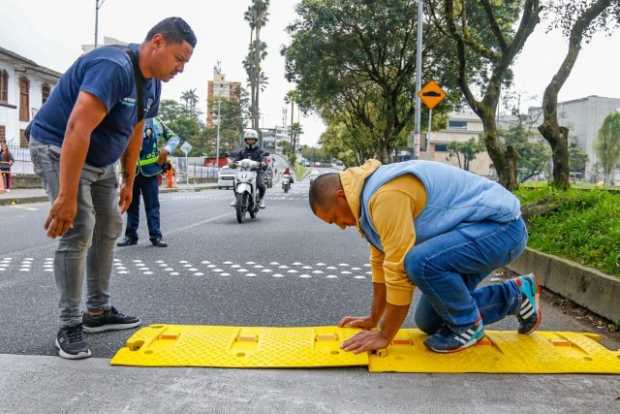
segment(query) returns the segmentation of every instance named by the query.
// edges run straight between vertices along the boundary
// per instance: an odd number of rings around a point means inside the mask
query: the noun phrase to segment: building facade
[[[599,175],[596,170],[598,159],[596,154],[595,145],[599,130],[603,124],[604,120],[609,114],[620,111],[620,99],[595,96],[589,96],[584,98],[568,101],[558,103],[558,107],[557,111],[559,124],[566,127],[570,130],[569,135],[569,142],[575,144],[588,154],[588,161],[586,165],[585,178],[587,181],[600,179]],[[542,122],[542,109],[539,107],[531,107],[529,110],[529,117],[534,120],[539,120],[538,124]],[[620,175],[616,172],[616,176]]]
[[[207,127],[212,128],[217,124],[213,121],[217,119],[217,98],[221,98],[236,102],[240,102],[241,86],[240,82],[227,81],[219,63],[214,67],[213,80],[208,81],[207,114]]]
[[[24,133],[27,125],[50,95],[53,88],[59,80],[61,73],[39,65],[33,61],[16,53],[0,47],[0,142],[6,143],[13,148],[28,148]]]

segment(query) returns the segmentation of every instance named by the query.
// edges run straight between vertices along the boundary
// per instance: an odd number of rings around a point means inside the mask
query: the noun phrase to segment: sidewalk
[[[96,358],[80,361],[66,361],[57,357],[0,355],[0,370],[4,373],[0,378],[0,412],[15,413],[203,413],[207,412],[228,413],[450,413],[610,413],[616,410],[620,393],[620,376],[565,375],[485,375],[369,374],[364,368],[330,369],[252,370],[189,368],[131,368],[110,366],[108,360]]]
[[[0,206],[7,205],[24,204],[44,202],[48,202],[48,198],[45,192],[41,187],[37,189],[15,189],[9,192],[0,193]],[[182,184],[177,184],[177,186],[171,189],[169,189],[164,186],[160,188],[160,193],[201,191],[217,188],[217,184],[215,183],[208,183],[192,185]]]

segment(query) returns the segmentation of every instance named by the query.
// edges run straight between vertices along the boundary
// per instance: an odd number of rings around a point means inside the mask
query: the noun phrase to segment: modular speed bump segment
[[[599,343],[599,335],[584,333],[540,331],[528,336],[519,334],[513,331],[486,331],[486,337],[473,347],[459,352],[448,354],[438,354],[428,350],[422,343],[427,336],[417,329],[402,329],[389,347],[370,357],[369,371],[374,372],[461,373],[534,373],[538,374],[579,373],[620,374],[620,351],[611,351]]]
[[[172,367],[191,366],[233,368],[303,368],[368,366],[370,372],[465,373],[585,373],[620,374],[620,351],[610,351],[598,342],[599,336],[592,334],[568,332],[537,332],[530,336],[520,335],[512,331],[487,331],[487,336],[474,347],[452,354],[438,354],[430,351],[422,344],[427,335],[416,329],[402,329],[387,349],[371,354],[364,353],[356,355],[340,350],[341,343],[355,334],[358,330],[332,327],[307,327],[297,328],[170,325],[151,325],[136,332],[111,360],[112,365]]]
[[[289,328],[257,327],[205,326],[173,325],[152,325],[135,332],[112,359],[112,365],[147,366],[191,366],[245,368],[297,368],[363,366],[368,366],[368,355],[364,353],[356,355],[340,350],[341,343],[355,334],[357,329],[329,327]]]

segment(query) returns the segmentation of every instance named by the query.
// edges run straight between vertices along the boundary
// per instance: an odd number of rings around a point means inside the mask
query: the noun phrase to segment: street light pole
[[[95,18],[95,25],[94,44],[94,48],[97,48],[98,44],[98,27],[99,13],[99,9],[102,7],[106,0],[95,0],[95,11],[96,9]]]
[[[220,128],[221,120],[220,116],[221,104],[221,97],[218,97],[218,106],[217,123],[217,127],[216,148],[216,167],[219,171],[219,162],[220,142]]]
[[[417,92],[422,88],[422,59],[423,37],[423,19],[424,15],[423,2],[422,0],[418,0],[417,23],[417,35],[416,58],[416,83],[415,112],[415,129],[412,138],[412,159],[416,159],[419,157],[421,133],[421,99]]]

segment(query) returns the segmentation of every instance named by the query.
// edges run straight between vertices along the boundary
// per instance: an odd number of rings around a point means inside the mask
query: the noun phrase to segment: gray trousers
[[[78,193],[78,208],[73,228],[61,237],[54,257],[54,269],[56,282],[60,295],[60,326],[73,326],[81,323],[81,315],[80,306],[85,272],[87,277],[87,309],[105,310],[110,308],[109,284],[115,243],[122,230],[122,220],[117,204],[118,197],[117,193],[118,183],[113,166],[102,168],[85,165],[81,172]],[[41,177],[50,200],[52,204],[59,192],[60,156],[60,147],[43,144],[31,138],[30,151],[35,173]]]

